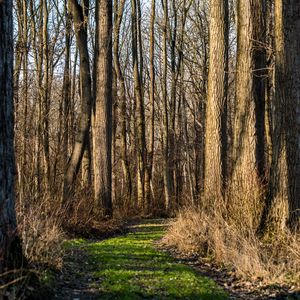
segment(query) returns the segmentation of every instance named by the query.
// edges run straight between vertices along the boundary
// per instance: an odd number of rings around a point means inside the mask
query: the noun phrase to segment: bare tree
[[[117,78],[119,85],[120,94],[120,98],[121,130],[121,152],[123,172],[125,176],[126,196],[126,202],[130,202],[132,197],[132,183],[128,151],[127,126],[127,102],[125,82],[124,76],[121,68],[120,61],[119,51],[120,35],[120,30],[123,17],[124,10],[125,0],[118,1],[116,0],[114,3],[115,18],[114,31],[114,43],[113,47],[114,51],[114,66],[116,73]]]
[[[82,110],[80,118],[78,131],[76,137],[76,141],[74,145],[71,157],[66,168],[64,180],[64,201],[67,200],[74,190],[74,183],[80,167],[89,134],[91,119],[92,92],[91,89],[91,77],[89,57],[88,46],[87,27],[86,20],[84,16],[88,16],[89,5],[89,1],[85,0],[82,5],[78,4],[77,0],[69,0],[68,6],[73,18],[75,31],[80,58],[80,72],[82,84],[82,103],[81,110]]]
[[[156,0],[152,0],[151,3],[150,31],[149,41],[150,43],[149,55],[150,63],[149,78],[150,76],[149,91],[149,101],[151,108],[151,118],[149,143],[149,147],[147,153],[147,167],[145,181],[145,198],[147,209],[148,211],[151,206],[151,186],[153,167],[154,151],[154,147],[155,113],[155,68],[154,64],[155,62],[154,58],[155,44],[155,27],[156,11],[155,13],[156,5]]]
[[[171,166],[170,155],[170,131],[169,129],[170,123],[168,105],[167,75],[168,71],[168,49],[167,45],[168,33],[169,22],[168,11],[168,0],[164,0],[163,3],[164,16],[162,44],[163,58],[162,98],[163,98],[163,141],[164,163],[164,176],[165,208],[168,213],[171,210],[172,200],[174,193],[174,185]]]
[[[140,2],[137,2],[137,0],[131,0],[132,8],[132,54],[133,66],[134,84],[134,88],[136,108],[136,122],[137,138],[137,196],[138,206],[142,209],[144,209],[145,193],[145,174],[146,168],[147,154],[145,132],[145,116],[144,101],[142,83],[142,76],[141,72],[142,66],[142,56],[139,57],[139,51],[141,48],[141,38],[139,38],[140,27],[140,23],[138,19],[138,13]]]

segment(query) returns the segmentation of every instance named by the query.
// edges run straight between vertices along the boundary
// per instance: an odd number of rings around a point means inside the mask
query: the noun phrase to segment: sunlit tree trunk
[[[126,94],[125,81],[122,70],[121,70],[119,53],[120,33],[121,23],[123,18],[123,14],[124,10],[125,0],[121,0],[120,2],[116,0],[114,4],[115,15],[114,32],[114,65],[119,86],[120,100],[120,111],[121,133],[121,154],[123,171],[125,178],[125,184],[124,182],[126,192],[125,193],[125,203],[131,202],[132,194],[132,184],[129,159],[128,154],[127,127],[127,99]]]
[[[42,92],[43,76],[42,78],[43,70],[43,47],[42,49],[43,41],[43,18],[42,1],[36,2],[32,0],[30,2],[30,11],[32,16],[31,21],[31,32],[34,55],[34,61],[37,74],[36,76],[37,86],[38,87],[37,96],[36,106],[37,116],[35,120],[34,119],[35,124],[34,159],[34,198],[37,202],[41,194],[42,188]],[[36,5],[39,5],[39,11],[36,6]]]
[[[262,190],[262,185],[265,174],[265,157],[264,148],[265,137],[264,124],[265,106],[264,102],[265,96],[265,69],[266,65],[265,56],[265,33],[264,8],[265,2],[260,0],[238,0],[238,7],[237,55],[236,78],[236,108],[234,129],[233,156],[234,161],[233,163],[232,192],[236,197],[231,199],[236,199],[236,204],[242,206],[246,204],[252,207],[260,201]]]
[[[82,83],[82,96],[81,113],[77,132],[71,156],[66,169],[64,179],[64,202],[71,196],[74,191],[74,183],[80,168],[81,163],[89,133],[91,118],[91,106],[92,102],[91,81],[90,64],[89,59],[88,44],[86,20],[84,19],[84,15],[87,15],[88,7],[88,0],[84,1],[83,5],[78,4],[77,0],[68,0],[68,7],[73,18],[76,37],[79,50],[80,62],[80,76]]]
[[[164,0],[163,5],[164,12],[163,35],[162,40],[163,62],[162,94],[163,106],[163,143],[164,177],[164,186],[165,208],[168,213],[172,208],[172,199],[174,192],[173,180],[172,176],[170,158],[170,149],[169,116],[168,104],[167,81],[168,59],[167,51],[167,47],[168,21],[169,23],[168,14],[168,0]]]
[[[93,126],[93,154],[94,176],[94,183],[95,203],[96,209],[101,213],[103,217],[112,216],[112,129],[112,77],[112,32],[113,28],[112,23],[112,0],[104,0],[96,3],[96,52],[95,56],[96,60],[96,83],[95,106]]]
[[[204,188],[205,199],[210,202],[221,200],[224,195],[226,178],[227,140],[227,97],[228,75],[228,2],[227,0],[210,0],[210,28],[209,32],[210,36],[209,43],[210,50],[209,59],[208,90],[206,111],[205,142],[205,159],[208,163],[205,165]]]
[[[85,148],[84,153],[82,159],[81,169],[82,181],[81,179],[82,186],[83,188],[88,189],[92,186],[92,159],[91,146],[90,137],[88,137]]]
[[[273,148],[272,143],[272,133],[273,129],[272,112],[272,107],[274,100],[274,93],[275,89],[274,74],[275,74],[274,69],[275,58],[274,53],[274,0],[266,0],[266,59],[267,75],[265,89],[266,87],[265,100],[266,104],[265,113],[265,120],[266,142],[266,163],[267,179],[269,179],[269,176],[272,158],[272,152]]]
[[[150,31],[150,75],[149,100],[151,113],[151,117],[149,145],[147,159],[147,168],[145,182],[145,195],[147,208],[148,210],[152,207],[151,198],[151,185],[153,168],[154,150],[154,130],[155,122],[154,124],[155,118],[155,68],[154,63],[155,29],[155,25],[156,11],[155,13],[156,5],[156,0],[152,0],[151,3]]]
[[[142,77],[141,70],[138,68],[141,67],[142,60],[141,56],[139,59],[138,45],[139,33],[140,28],[139,27],[140,23],[138,21],[137,17],[138,15],[137,0],[132,0],[132,52],[133,66],[134,84],[134,88],[136,104],[136,119],[137,141],[137,195],[138,207],[143,210],[145,203],[145,181],[146,159],[146,149],[145,126],[145,115],[143,94],[142,83]]]
[[[186,33],[185,28],[188,14],[192,1],[188,2],[184,0],[182,10],[180,32],[179,38],[178,53],[178,59],[177,66],[178,76],[180,76],[179,89],[178,120],[178,129],[180,133],[177,143],[179,143],[176,156],[177,155],[178,157],[183,149],[185,160],[183,159],[180,160],[176,168],[177,196],[177,203],[179,206],[182,202],[182,191],[184,190],[183,171],[185,167],[187,176],[186,184],[188,185],[190,204],[194,205],[196,201],[195,200],[196,193],[195,189],[194,178],[192,170],[192,162],[189,151],[189,137],[187,117],[187,104],[186,93],[184,83],[185,76],[184,55],[184,42]],[[183,145],[179,144],[183,142]]]

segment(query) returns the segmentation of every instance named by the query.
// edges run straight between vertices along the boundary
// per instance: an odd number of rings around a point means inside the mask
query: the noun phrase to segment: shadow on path
[[[122,299],[126,300],[145,299],[197,299],[209,300],[228,299],[227,294],[222,290],[210,279],[204,276],[200,276],[191,268],[183,264],[178,263],[166,253],[159,251],[153,246],[153,242],[162,237],[166,227],[165,220],[148,220],[135,224],[129,225],[129,233],[126,235],[105,240],[100,242],[80,240],[78,241],[73,241],[71,247],[79,251],[83,251],[85,256],[82,262],[81,276],[78,276],[78,280],[82,280],[82,276],[86,276],[82,284],[83,290],[76,294],[64,295],[65,298],[56,297],[56,299]]]

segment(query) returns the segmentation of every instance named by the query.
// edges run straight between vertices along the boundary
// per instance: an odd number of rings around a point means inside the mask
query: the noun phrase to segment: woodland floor
[[[199,299],[208,300],[229,299],[228,294],[212,280],[195,272],[191,267],[179,262],[164,251],[158,250],[154,242],[161,238],[167,225],[163,220],[148,220],[129,226],[129,232],[125,235],[107,239],[102,241],[81,240],[74,240],[67,242],[68,254],[63,272],[59,275],[54,299],[70,299],[74,300],[91,299],[122,299],[126,300],[145,299]]]
[[[273,286],[261,289],[254,283],[240,282],[226,271],[214,266],[189,257],[185,258],[171,250],[160,249],[156,243],[163,235],[167,225],[166,220],[157,219],[153,220],[145,220],[129,226],[127,234],[107,239],[101,241],[80,239],[68,241],[66,245],[68,254],[65,261],[65,265],[62,272],[56,276],[56,285],[54,299],[69,299],[74,300],[97,299],[122,299],[126,300],[147,299],[188,299],[201,299],[205,300],[232,299],[300,299],[300,294],[291,294],[282,287]]]

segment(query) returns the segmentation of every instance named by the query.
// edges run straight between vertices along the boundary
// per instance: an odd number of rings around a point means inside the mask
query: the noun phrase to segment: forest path
[[[70,299],[74,300],[91,299],[120,299],[125,300],[148,299],[198,299],[209,300],[228,299],[227,294],[213,281],[196,273],[191,267],[179,263],[165,252],[156,249],[154,242],[162,237],[167,225],[164,220],[156,219],[142,221],[137,224],[129,226],[129,233],[123,236],[116,237],[101,241],[75,240],[71,241],[68,246],[72,253],[66,262],[66,270],[57,289],[55,299]]]

